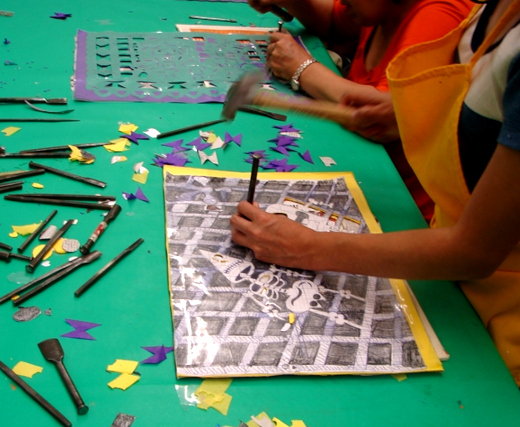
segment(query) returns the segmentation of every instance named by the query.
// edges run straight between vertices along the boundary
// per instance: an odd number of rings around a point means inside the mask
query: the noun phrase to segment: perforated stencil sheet
[[[250,250],[234,244],[231,240],[229,218],[236,210],[236,203],[245,198],[249,183],[248,179],[173,175],[165,173],[165,198],[176,368],[178,376],[225,376],[301,374],[337,374],[360,373],[373,374],[424,371],[427,367],[389,279],[330,272],[317,272],[287,269],[258,261]],[[283,212],[294,220],[318,230],[357,233],[369,232],[365,220],[343,179],[308,181],[259,181],[254,198],[262,208],[274,212]]]
[[[193,103],[224,102],[231,84],[246,72],[264,69],[266,48],[269,42],[269,35],[255,35],[200,33],[143,33],[87,32],[81,30],[77,32],[75,67],[73,83],[74,97],[79,100],[96,101],[124,101]],[[271,79],[266,75],[264,84],[269,85],[281,93],[290,93],[289,88],[275,79]]]

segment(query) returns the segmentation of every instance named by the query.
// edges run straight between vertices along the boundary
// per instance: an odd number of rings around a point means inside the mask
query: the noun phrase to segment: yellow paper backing
[[[414,304],[403,280],[399,279],[389,279],[395,294],[410,327],[426,367],[420,372],[443,371],[442,364],[435,351],[428,336]],[[371,233],[383,233],[381,228],[370,209],[363,193],[352,172],[332,172],[292,173],[288,174],[273,172],[259,172],[257,178],[259,180],[330,180],[336,178],[343,177],[349,190],[353,197]],[[223,178],[233,178],[250,179],[250,173],[180,167],[165,165],[163,169],[163,179],[167,173],[174,175],[205,176]],[[346,372],[338,375],[349,374],[374,375],[374,373],[358,372]],[[171,282],[170,269],[168,269],[169,282]],[[171,299],[171,285],[170,284],[169,289]],[[388,373],[395,374],[398,372],[393,371]],[[166,240],[166,248],[168,252],[168,245]],[[404,373],[411,373],[409,370]]]

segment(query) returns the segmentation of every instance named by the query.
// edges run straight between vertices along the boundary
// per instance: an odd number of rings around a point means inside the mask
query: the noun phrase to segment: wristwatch
[[[300,77],[303,72],[307,67],[316,62],[318,61],[314,59],[307,59],[300,65],[292,77],[290,82],[292,90],[297,91],[301,90],[300,89]]]

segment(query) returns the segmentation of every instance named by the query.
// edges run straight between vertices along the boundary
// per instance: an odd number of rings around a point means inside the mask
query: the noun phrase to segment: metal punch
[[[94,210],[110,210],[113,203],[109,203],[115,200],[115,196],[80,195],[68,194],[17,194],[4,196],[5,201],[6,200],[28,203],[33,203],[53,205],[75,207]],[[88,203],[90,202],[98,202],[96,203]]]
[[[6,294],[0,298],[0,305],[12,299],[17,296],[21,296],[18,298],[13,300],[13,304],[17,306],[50,286],[70,274],[77,269],[93,261],[101,256],[101,252],[97,251],[92,251],[90,254],[84,255],[66,263],[19,287]],[[24,295],[23,293],[27,291]]]

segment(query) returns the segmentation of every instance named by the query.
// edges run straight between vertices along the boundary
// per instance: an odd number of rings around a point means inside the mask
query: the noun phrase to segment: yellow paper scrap
[[[42,244],[35,247],[32,252],[32,256],[35,257],[42,251],[45,246],[46,245]],[[42,259],[45,260],[49,258],[52,255],[53,249],[49,249]]]
[[[139,380],[141,378],[137,375],[133,375],[125,373],[123,373],[120,375],[115,379],[108,383],[108,386],[112,388],[118,388],[124,390],[125,390],[131,386]]]
[[[91,158],[85,158],[82,153],[82,151],[78,148],[72,145],[69,145],[70,150],[71,148],[71,153],[69,157],[69,161],[78,161],[86,164],[90,164],[94,162],[95,159]]]
[[[13,238],[19,237],[18,236],[19,234],[15,231],[12,232],[8,234],[8,235]]]
[[[22,129],[17,127],[11,126],[8,127],[3,129],[2,131],[6,136],[10,136]]]
[[[149,172],[147,170],[146,172],[138,173],[134,174],[132,180],[142,184],[146,184],[148,177]]]
[[[211,394],[216,396],[224,394],[231,383],[233,379],[226,378],[221,379],[207,379],[203,380],[201,384],[194,394],[197,396],[199,392],[203,392],[207,394]]]
[[[43,189],[45,187],[42,184],[38,183],[34,182],[36,183],[32,183],[32,187],[35,188],[39,189]]]
[[[296,318],[295,314],[291,312],[292,313],[289,313],[288,317],[288,321],[291,325],[292,324],[295,322]]]
[[[259,413],[256,417],[251,417],[253,418],[260,421],[266,419],[270,421],[271,421],[270,417],[264,412]],[[247,421],[247,426],[250,427],[259,427],[261,426],[252,419],[248,423]]]
[[[139,362],[135,361],[127,360],[116,359],[115,363],[107,367],[107,371],[112,372],[131,374],[134,372],[137,367]]]
[[[129,141],[125,138],[120,138],[110,141],[111,143],[103,146],[105,149],[110,152],[117,152],[128,151],[127,146],[127,142]]]
[[[227,415],[232,398],[232,396],[226,393],[224,393],[222,397],[222,400],[213,404],[212,407],[225,416]]]
[[[289,426],[277,418],[275,417],[273,417],[272,421],[276,427],[289,427]]]
[[[391,376],[400,382],[403,381],[407,379],[407,375],[405,374],[394,374]]]
[[[207,142],[211,144],[217,140],[217,135],[215,133],[211,132],[209,132],[207,140]]]
[[[111,160],[111,164],[113,164],[119,162],[123,162],[128,160],[126,156],[113,156]]]
[[[119,128],[119,131],[122,133],[130,135],[132,133],[130,132],[134,132],[139,128],[136,125],[128,123],[129,124],[121,124]]]
[[[63,248],[63,244],[64,240],[63,238],[59,238],[53,246],[53,250],[59,254],[65,254],[66,252]]]
[[[291,427],[306,427],[305,423],[303,421],[299,420],[292,420],[291,423],[292,421]]]
[[[12,226],[13,231],[23,236],[28,235],[32,233],[37,229],[40,224],[40,223],[36,224],[32,224],[20,226]]]
[[[37,373],[41,373],[43,371],[43,367],[42,367],[25,362],[24,361],[20,361],[12,369],[15,374],[26,377],[31,378]]]

